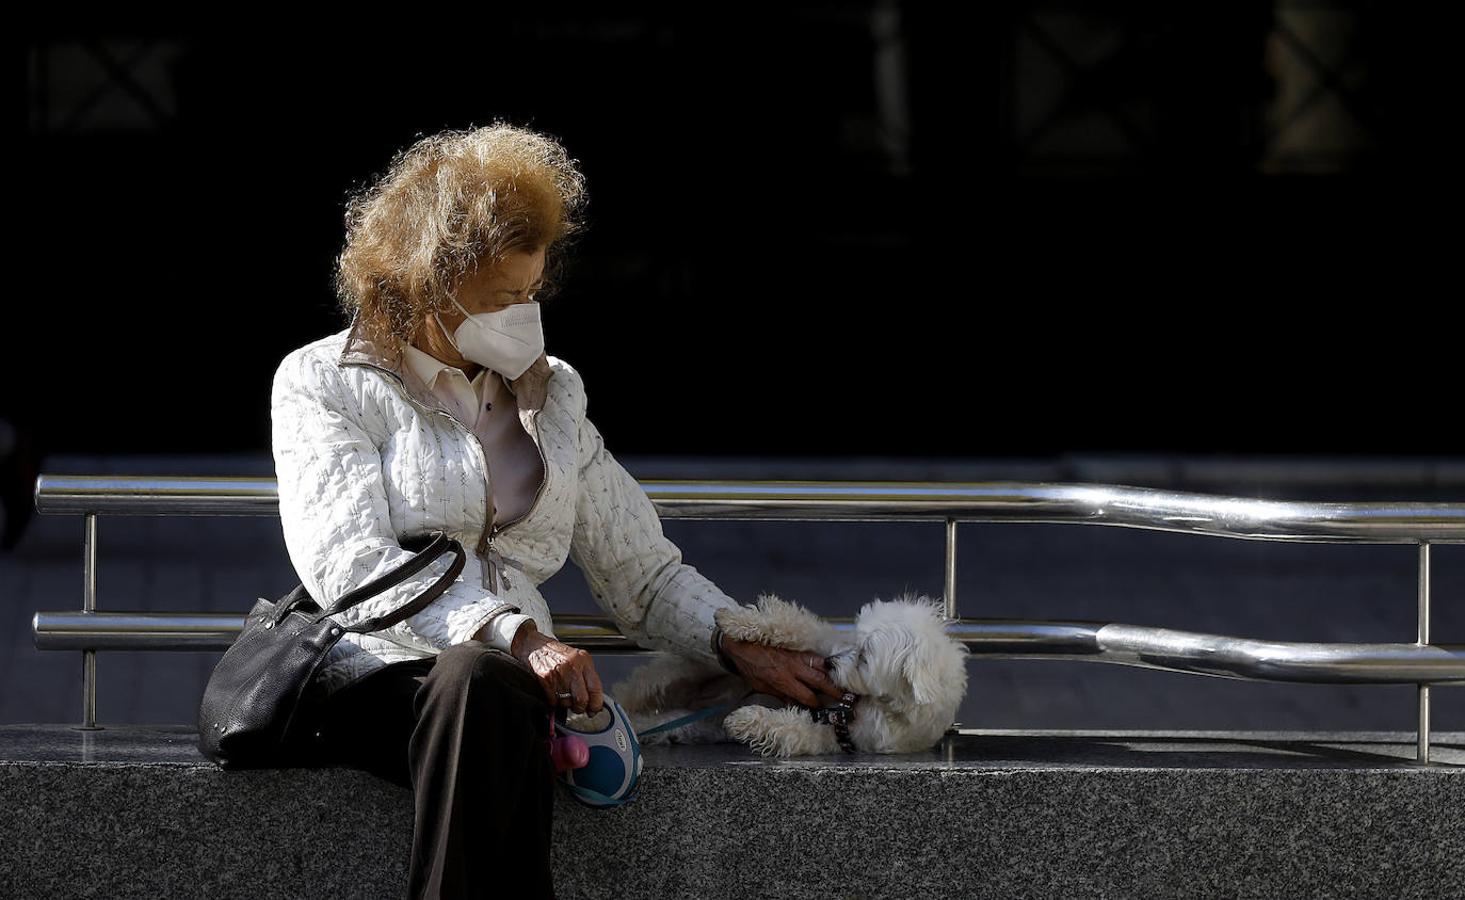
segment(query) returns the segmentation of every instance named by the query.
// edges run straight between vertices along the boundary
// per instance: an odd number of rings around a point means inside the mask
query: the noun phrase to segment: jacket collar
[[[395,375],[409,393],[422,405],[441,409],[441,402],[433,395],[428,387],[405,360],[405,351],[381,344],[373,340],[359,330],[357,320],[353,320],[337,365],[367,365],[386,370]],[[521,411],[536,411],[542,409],[547,395],[547,386],[551,373],[546,352],[541,354],[517,379],[504,380]]]

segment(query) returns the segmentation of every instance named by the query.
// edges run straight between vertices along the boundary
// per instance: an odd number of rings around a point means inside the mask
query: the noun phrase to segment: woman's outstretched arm
[[[582,570],[596,602],[613,618],[622,632],[643,647],[672,651],[718,665],[710,640],[715,624],[713,616],[715,609],[739,605],[692,566],[682,562],[681,550],[663,534],[661,522],[651,501],[634,477],[612,456],[596,426],[587,418],[582,418],[579,431],[580,468],[576,520],[569,556]]]

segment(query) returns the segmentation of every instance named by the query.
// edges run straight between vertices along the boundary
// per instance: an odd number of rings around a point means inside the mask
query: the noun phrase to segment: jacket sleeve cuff
[[[492,646],[497,646],[499,631],[504,619],[515,618],[521,621],[529,617],[521,613],[521,609],[517,606],[506,604],[501,604],[492,609],[487,615],[481,616],[474,621],[465,640],[479,639],[484,640]]]
[[[490,621],[488,639],[490,645],[507,653],[511,651],[515,637],[525,622],[532,621],[532,616],[515,612],[510,612],[496,617]]]

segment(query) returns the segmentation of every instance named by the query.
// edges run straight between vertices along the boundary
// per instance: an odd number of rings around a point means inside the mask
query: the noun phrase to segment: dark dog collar
[[[854,706],[859,696],[846,690],[838,702],[823,708],[810,710],[814,722],[830,724],[834,728],[837,739],[844,752],[855,753],[856,749],[850,737],[848,729],[849,725],[854,719]]]

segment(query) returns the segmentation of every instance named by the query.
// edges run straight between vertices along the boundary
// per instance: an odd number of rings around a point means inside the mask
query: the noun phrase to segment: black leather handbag
[[[420,549],[412,559],[390,573],[346,593],[328,610],[323,610],[302,584],[274,603],[261,597],[249,614],[242,631],[215,666],[204,691],[198,714],[199,750],[224,769],[266,768],[289,765],[301,738],[292,732],[306,690],[328,653],[346,631],[366,633],[388,628],[422,611],[448,589],[466,564],[462,543],[440,531],[400,542],[404,549]],[[456,554],[448,570],[426,591],[394,612],[345,628],[329,618],[417,574],[445,552]]]

